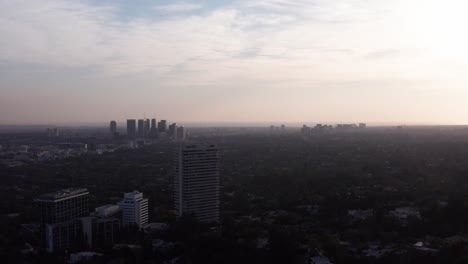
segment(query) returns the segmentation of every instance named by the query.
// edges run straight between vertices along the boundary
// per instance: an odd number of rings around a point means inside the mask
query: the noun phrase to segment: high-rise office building
[[[75,218],[64,222],[60,222],[52,224],[47,224],[45,228],[45,249],[49,252],[64,251],[73,247],[83,247],[84,237],[83,232],[84,234],[83,226],[81,218]]]
[[[88,203],[88,197],[89,193],[86,188],[70,188],[42,195],[38,197],[35,201],[39,204],[41,217],[41,225],[50,224],[67,221],[76,218],[88,216],[89,212]]]
[[[128,119],[127,122],[127,135],[128,139],[133,140],[137,139],[136,138],[136,120],[134,119]]]
[[[199,221],[204,222],[213,223],[219,221],[219,164],[219,152],[216,146],[212,144],[192,143],[186,143],[180,142],[174,156],[175,170],[175,206],[176,212],[179,217],[185,214],[193,214]]]
[[[177,126],[177,134],[176,138],[179,140],[184,140],[186,136],[186,132],[184,127],[183,126],[179,126],[178,128]]]
[[[59,137],[60,136],[60,132],[59,128],[55,128],[53,129],[54,135],[55,137]]]
[[[64,222],[53,224],[48,224],[46,228],[46,249],[48,252],[63,251],[73,248],[91,248],[95,247],[99,248],[112,246],[119,238],[120,227],[121,225],[118,217],[96,215],[96,216],[77,218]]]
[[[119,235],[122,216],[122,211],[118,205],[107,205],[96,208],[94,215],[90,217],[88,207],[88,190],[84,188],[72,188],[42,195],[35,200],[38,203],[41,210],[41,233],[43,236],[44,247],[49,252],[54,252],[74,249],[111,247],[119,239]]]
[[[144,138],[144,128],[145,120],[143,119],[138,119],[138,124],[137,122],[138,126],[137,137],[140,138]]]
[[[40,223],[40,229],[43,240],[50,249],[49,242],[57,236],[62,236],[54,231],[58,229],[62,231],[69,230],[64,228],[58,228],[62,226],[66,226],[63,223],[70,221],[76,218],[84,217],[89,215],[88,198],[89,193],[87,189],[83,188],[70,188],[42,195],[35,199],[35,202],[39,205],[41,218]]]
[[[155,118],[151,119],[151,120],[150,137],[152,138],[156,138],[157,136],[157,122]]]
[[[112,120],[110,123],[110,131],[113,135],[114,134],[117,132],[117,125],[116,121]]]
[[[58,137],[60,136],[60,132],[59,128],[47,128],[47,136],[50,138]]]
[[[158,122],[158,132],[166,132],[167,128],[167,121],[165,120],[160,120],[160,122]]]
[[[174,124],[169,125],[168,133],[168,137],[170,137],[174,139],[176,138],[177,126],[177,124],[176,123],[172,123]]]
[[[118,203],[119,207],[122,209],[123,217],[123,225],[135,225],[139,227],[139,228],[143,228],[148,222],[148,199],[143,197],[143,193],[136,191],[124,194],[124,200]]]
[[[144,124],[144,138],[149,138],[150,132],[150,121],[149,119],[145,119]]]
[[[311,128],[306,125],[303,125],[301,129],[301,133],[305,136],[310,134],[311,132]]]

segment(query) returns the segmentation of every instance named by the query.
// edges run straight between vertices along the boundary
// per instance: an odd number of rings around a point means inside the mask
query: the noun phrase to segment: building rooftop
[[[65,198],[71,197],[77,195],[83,194],[87,194],[89,193],[87,189],[85,188],[66,188],[68,189],[63,189],[58,191],[44,194],[38,197],[37,201],[52,201]]]
[[[217,148],[216,145],[210,143],[202,142],[192,143],[194,142],[183,142],[185,143],[181,143],[184,149],[184,150],[197,149],[197,150],[202,149],[215,149]]]
[[[131,200],[136,199],[142,199],[143,197],[143,193],[140,192],[136,190],[134,190],[134,191],[126,193],[124,193],[124,200],[129,199]]]
[[[116,213],[120,211],[121,210],[119,206],[117,205],[103,205],[105,206],[100,206],[102,207],[95,208],[95,212],[98,216],[103,217],[105,217]]]

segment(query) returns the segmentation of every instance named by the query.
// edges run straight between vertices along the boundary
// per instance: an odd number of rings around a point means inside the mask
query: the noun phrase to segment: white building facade
[[[119,206],[122,210],[123,218],[123,222],[122,220],[123,225],[135,225],[141,228],[148,224],[148,199],[143,197],[143,193],[136,191],[124,194],[124,200],[118,203]]]

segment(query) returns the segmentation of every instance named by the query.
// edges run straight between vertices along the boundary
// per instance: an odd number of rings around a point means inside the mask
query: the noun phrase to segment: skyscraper
[[[54,137],[59,137],[60,136],[60,132],[59,128],[55,128],[53,129]]]
[[[110,123],[110,130],[111,134],[115,134],[117,131],[117,125],[116,121],[112,120]]]
[[[216,146],[212,144],[192,143],[184,143],[180,142],[174,156],[175,170],[175,206],[176,212],[179,217],[185,214],[193,214],[199,221],[204,222],[213,223],[219,221],[219,152]]]
[[[184,127],[183,126],[179,126],[178,128],[177,126],[177,137],[175,137],[179,140],[184,140],[186,136],[186,132]]]
[[[123,216],[123,225],[135,225],[139,227],[139,228],[143,228],[148,222],[148,199],[143,197],[143,193],[136,191],[124,194],[124,200],[123,200],[117,204],[122,208]]]
[[[165,120],[160,120],[160,122],[158,122],[158,131],[161,132],[166,132],[167,128],[167,121]]]
[[[72,219],[86,216],[89,214],[88,199],[89,191],[85,188],[68,188],[70,189],[65,189],[55,192],[42,195],[38,197],[35,201],[39,204],[41,217],[41,225],[50,224],[67,221]]]
[[[57,236],[62,238],[63,234],[67,235],[69,226],[68,222],[76,218],[85,217],[89,215],[88,200],[89,191],[84,188],[70,188],[42,195],[38,197],[35,201],[39,205],[41,218],[40,223],[40,229],[43,242],[45,242],[49,251],[54,251],[53,247],[50,246],[53,241],[57,240]],[[63,247],[69,246],[64,242]],[[72,230],[76,230],[74,226]]]
[[[144,124],[144,138],[147,138],[145,139],[149,138],[150,132],[150,121],[149,119],[145,119]]]
[[[174,139],[176,138],[177,126],[177,124],[176,123],[172,123],[174,124],[169,125],[168,133],[168,137],[170,137]]]
[[[152,138],[156,138],[157,136],[157,126],[156,119],[152,118],[154,119],[151,119],[151,123],[150,136]]]
[[[143,119],[138,119],[138,128],[137,137],[140,138],[144,138],[144,126],[145,120]]]
[[[136,120],[134,119],[128,119],[127,122],[127,135],[128,139],[133,140],[137,139],[136,138]]]

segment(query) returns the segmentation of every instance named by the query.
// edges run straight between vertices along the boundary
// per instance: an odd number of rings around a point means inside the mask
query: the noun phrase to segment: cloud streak
[[[180,2],[171,4],[163,5],[157,5],[153,6],[153,9],[157,11],[172,12],[184,12],[198,10],[203,8],[203,6],[199,4],[183,2]]]

